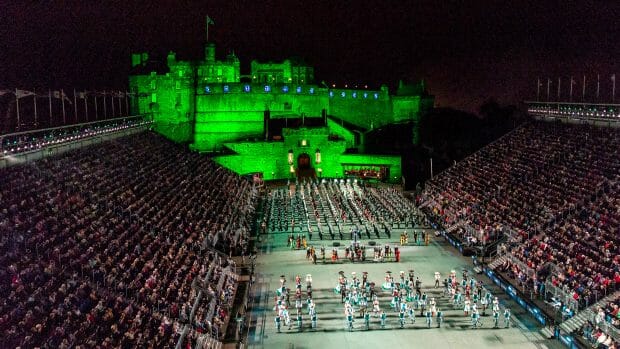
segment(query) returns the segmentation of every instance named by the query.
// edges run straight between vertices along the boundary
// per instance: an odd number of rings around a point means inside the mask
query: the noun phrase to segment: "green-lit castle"
[[[314,69],[296,60],[286,60],[280,63],[263,63],[252,61],[250,75],[241,75],[239,58],[230,53],[225,60],[216,60],[215,44],[209,42],[205,48],[205,58],[200,61],[180,61],[172,51],[167,57],[167,73],[152,71],[147,54],[132,54],[132,73],[129,79],[130,88],[138,97],[134,112],[152,115],[157,132],[175,141],[189,144],[193,150],[225,154],[214,158],[218,163],[241,174],[260,174],[265,179],[282,179],[296,176],[308,176],[341,178],[351,176],[394,181],[401,181],[401,161],[399,156],[365,154],[365,134],[373,129],[394,123],[417,121],[421,114],[433,106],[433,97],[426,94],[423,83],[416,85],[401,85],[393,96],[389,94],[387,87],[382,86],[380,90],[330,88],[324,84],[314,84]]]

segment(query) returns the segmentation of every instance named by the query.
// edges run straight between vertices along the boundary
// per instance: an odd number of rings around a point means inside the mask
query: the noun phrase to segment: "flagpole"
[[[570,87],[569,102],[572,102],[573,86],[574,81],[572,75],[570,78]]]
[[[118,103],[119,117],[123,116],[122,115],[122,109],[120,93],[121,93],[119,90],[118,95],[119,93],[118,98]]]
[[[112,108],[112,118],[116,117],[115,116],[115,112],[114,97],[114,92],[111,92],[112,104],[111,102]]]
[[[16,103],[16,111],[17,123],[16,130],[19,130],[20,126],[20,120],[19,103],[19,99],[18,90],[16,87],[15,91]]]
[[[35,128],[37,127],[38,123],[37,110],[37,106],[36,97],[37,97],[36,93],[36,89],[33,88],[33,93],[34,93],[33,97],[34,101],[34,120]]]
[[[582,102],[585,102],[585,98],[586,84],[586,77],[584,74],[583,78],[582,95]]]
[[[95,120],[99,119],[98,118],[98,112],[97,97],[97,93],[96,90],[94,95],[95,97],[95,105],[94,103],[95,109]]]
[[[104,110],[104,119],[107,119],[107,114],[106,97],[106,91],[104,90],[103,94],[104,98],[103,102]]]
[[[550,87],[551,79],[548,78],[547,85],[547,102],[549,102],[550,98]]]
[[[84,93],[84,98],[85,114],[85,119],[87,123],[88,121],[88,110],[87,101],[88,95],[85,91]]]
[[[64,93],[64,89],[61,89],[61,99],[62,103],[63,121],[63,125],[66,125],[66,114],[64,100],[65,95]]]
[[[49,117],[50,123],[49,125],[51,128],[52,124],[52,106],[51,93],[51,89],[48,89],[48,93],[49,107]]]
[[[600,74],[597,74],[597,84],[596,97],[597,101],[599,100],[600,84]]]
[[[129,114],[129,102],[127,96],[128,96],[128,92],[126,90],[125,95],[125,100],[126,112],[126,116],[129,116],[130,112]]]
[[[558,102],[560,101],[561,91],[561,79],[559,76],[558,81]]]
[[[75,121],[76,125],[78,123],[77,108],[77,99],[76,92],[75,88],[73,88],[74,96],[74,111]]]
[[[612,90],[612,103],[616,102],[615,101],[615,93],[616,81],[616,77],[615,72],[612,76],[612,83],[613,81]]]
[[[540,82],[540,78],[537,78],[537,101],[541,102],[540,101],[540,88],[541,84]]]

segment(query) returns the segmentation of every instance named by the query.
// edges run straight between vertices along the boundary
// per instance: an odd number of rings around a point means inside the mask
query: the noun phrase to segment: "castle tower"
[[[215,44],[213,43],[207,43],[205,47],[205,60],[207,63],[211,63],[215,62]]]

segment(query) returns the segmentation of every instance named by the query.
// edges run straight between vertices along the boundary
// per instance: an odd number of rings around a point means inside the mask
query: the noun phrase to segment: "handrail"
[[[41,129],[35,129],[17,132],[6,134],[0,134],[0,139],[3,138],[28,134],[33,133],[52,131],[56,130],[69,128],[80,127],[88,125],[101,123],[119,121],[129,119],[143,117],[148,114],[138,114],[140,115],[127,116],[109,119],[98,120],[84,123],[74,124],[47,128]]]

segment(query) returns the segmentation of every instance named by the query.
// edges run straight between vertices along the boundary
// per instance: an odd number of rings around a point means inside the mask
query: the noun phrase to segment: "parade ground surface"
[[[251,292],[253,300],[252,317],[246,346],[253,348],[321,349],[334,348],[404,348],[408,347],[431,348],[564,348],[558,341],[547,339],[540,333],[541,326],[519,306],[483,275],[473,273],[471,260],[461,255],[440,238],[432,236],[429,246],[403,246],[400,262],[358,262],[342,261],[335,263],[327,261],[332,249],[332,241],[311,241],[319,257],[316,266],[307,260],[305,250],[291,250],[286,247],[287,234],[270,234],[260,236],[258,257],[256,263],[256,280]],[[434,288],[434,272],[440,272],[442,280],[454,269],[460,281],[464,267],[476,279],[482,280],[486,288],[499,298],[502,310],[506,307],[512,311],[511,328],[504,328],[503,315],[499,320],[500,328],[494,328],[490,309],[481,319],[482,327],[473,330],[470,317],[464,315],[462,306],[456,308],[443,293],[443,287]],[[381,288],[387,271],[392,271],[395,280],[399,278],[399,271],[407,273],[411,268],[422,281],[422,291],[435,298],[438,306],[444,313],[444,323],[438,328],[434,317],[432,327],[428,328],[425,320],[418,309],[414,325],[408,319],[403,329],[400,328],[397,312],[390,308],[390,292]],[[382,330],[379,318],[371,317],[370,331],[365,329],[364,321],[357,313],[352,332],[348,329],[340,295],[334,292],[340,270],[350,279],[353,271],[361,278],[362,272],[368,272],[368,280],[376,283],[381,307],[388,315],[386,327]],[[299,330],[295,321],[295,298],[291,295],[291,328],[283,325],[279,334],[275,325],[274,298],[280,283],[280,276],[285,274],[287,287],[295,291],[295,275],[301,276],[304,293],[302,299],[306,301],[304,281],[307,273],[312,275],[313,296],[317,314],[317,329],[312,329],[305,305],[303,309],[303,329]],[[374,240],[380,245],[390,244],[396,246],[399,234],[393,234],[391,240]],[[321,244],[326,247],[326,263],[322,263],[319,252]],[[344,255],[344,247],[339,247],[340,256]],[[366,255],[372,260],[372,252]]]

